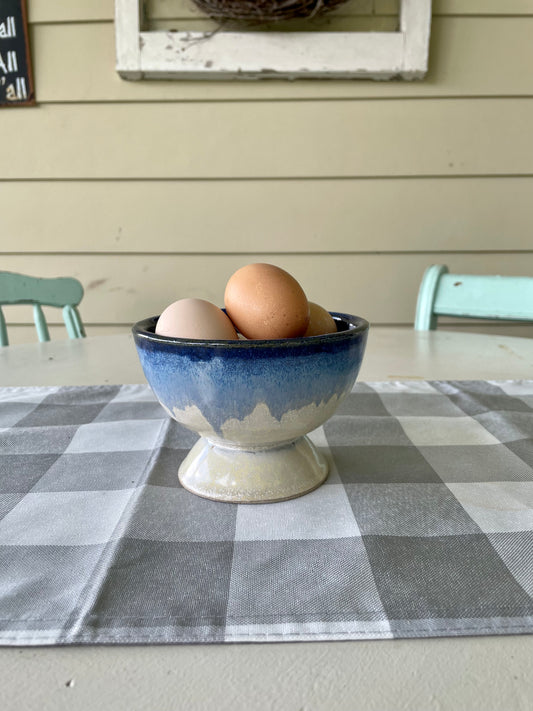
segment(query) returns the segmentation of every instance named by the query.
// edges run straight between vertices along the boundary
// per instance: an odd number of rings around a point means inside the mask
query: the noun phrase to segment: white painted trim
[[[415,0],[407,2],[402,0],[400,11],[400,29],[404,42],[404,48],[402,60],[402,79],[414,79],[423,77],[427,71],[428,61],[430,28],[431,24],[431,0],[422,2]]]
[[[117,71],[124,79],[250,79],[273,78],[285,79],[308,78],[366,78],[383,80],[397,78],[412,80],[423,78],[427,71],[431,16],[431,0],[401,0],[399,32],[217,32],[213,33],[193,32],[142,31],[141,0],[115,0],[115,25],[116,33]]]
[[[122,77],[134,80],[142,78],[141,68],[140,33],[142,25],[142,0],[115,0],[115,33],[116,55],[116,69]]]

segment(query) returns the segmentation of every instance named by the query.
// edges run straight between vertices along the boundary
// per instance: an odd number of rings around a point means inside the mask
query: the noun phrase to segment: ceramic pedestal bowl
[[[137,350],[144,373],[158,400],[171,417],[201,436],[179,468],[178,475],[183,487],[200,496],[215,500],[242,503],[262,503],[286,500],[302,495],[318,487],[328,476],[327,461],[306,435],[328,419],[351,389],[359,372],[365,349],[369,325],[367,321],[356,316],[332,312],[338,331],[328,335],[274,340],[202,341],[159,336],[154,331],[158,316],[137,322],[132,329]]]

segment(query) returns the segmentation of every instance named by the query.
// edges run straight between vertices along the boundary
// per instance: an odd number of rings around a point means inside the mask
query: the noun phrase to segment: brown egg
[[[232,323],[226,314],[219,308],[211,302],[196,298],[185,298],[172,303],[162,312],[156,324],[155,334],[179,338],[211,340],[236,340],[238,336]]]
[[[230,278],[226,286],[224,300],[227,313],[236,327],[247,339],[276,339],[297,337],[304,333],[309,322],[309,306],[305,293],[297,280],[284,270],[271,264],[258,263],[245,266],[235,272]]]
[[[328,311],[319,305],[313,302],[309,302],[310,314],[310,321],[304,336],[314,336],[337,332],[337,327],[335,321]]]

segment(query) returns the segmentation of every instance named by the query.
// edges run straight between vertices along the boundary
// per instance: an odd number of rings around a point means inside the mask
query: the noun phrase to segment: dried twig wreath
[[[303,19],[316,17],[345,3],[348,0],[192,0],[200,10],[213,19],[220,22],[238,22],[258,24],[269,23],[293,19]]]

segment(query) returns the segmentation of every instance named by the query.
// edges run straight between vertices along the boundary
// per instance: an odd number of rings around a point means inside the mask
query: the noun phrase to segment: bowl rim
[[[131,329],[135,339],[152,343],[181,346],[187,346],[232,349],[269,348],[292,347],[300,345],[309,345],[324,342],[339,341],[352,338],[357,335],[369,331],[370,323],[362,317],[342,312],[330,311],[330,314],[336,322],[347,324],[348,328],[334,333],[278,339],[248,339],[240,340],[178,338],[155,334],[154,329],[159,316],[153,316],[145,318],[134,323]]]

